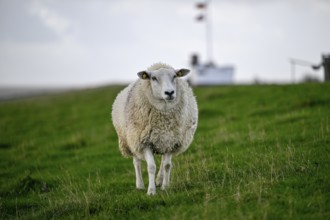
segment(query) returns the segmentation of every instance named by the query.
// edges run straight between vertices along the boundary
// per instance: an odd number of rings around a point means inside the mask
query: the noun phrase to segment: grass
[[[112,125],[110,115],[112,102],[122,87],[106,87],[8,102],[0,103],[0,219],[78,219],[82,218],[101,219],[330,219],[330,84],[301,84],[303,85],[235,86],[194,88],[199,106],[199,125],[193,143],[187,152],[173,159],[172,187],[165,191],[158,190],[156,196],[148,197],[145,191],[135,190],[135,176],[132,161],[124,158],[120,155],[117,145],[117,138]],[[147,184],[146,167],[144,163],[143,177]]]

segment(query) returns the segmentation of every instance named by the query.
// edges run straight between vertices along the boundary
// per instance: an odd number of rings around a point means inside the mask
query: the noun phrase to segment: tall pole
[[[210,0],[206,0],[202,3],[197,3],[196,6],[198,9],[202,10],[202,14],[200,14],[197,18],[198,21],[204,21],[205,23],[205,30],[206,36],[205,34],[206,48],[206,55],[209,63],[212,63],[213,61],[213,54],[212,35],[212,29],[211,22],[210,9],[209,4],[210,6]]]
[[[296,83],[295,82],[295,64],[294,60],[291,59],[290,61],[291,65],[291,76],[292,84]]]
[[[206,0],[205,4],[206,4],[205,10],[206,28],[206,49],[209,63],[212,63],[213,61],[213,54],[212,37],[212,27],[211,23],[210,8],[210,0]]]

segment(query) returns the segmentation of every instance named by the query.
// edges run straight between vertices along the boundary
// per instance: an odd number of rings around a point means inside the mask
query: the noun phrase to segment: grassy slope
[[[110,118],[111,104],[121,87],[111,87],[36,98],[0,104],[0,218],[25,218],[29,219],[50,218],[102,218],[119,219],[123,218],[194,219],[330,219],[330,188],[329,184],[330,156],[330,84],[308,84],[289,86],[257,86],[203,87],[194,89],[198,100],[200,113],[199,126],[193,143],[188,151],[173,159],[172,187],[164,192],[159,189],[155,197],[145,196],[146,191],[138,191],[134,189],[135,180],[132,161],[122,158],[117,148],[117,140]],[[144,170],[144,179],[147,184],[147,174]]]

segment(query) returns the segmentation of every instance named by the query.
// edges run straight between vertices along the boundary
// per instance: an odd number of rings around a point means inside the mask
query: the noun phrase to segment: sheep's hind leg
[[[143,189],[145,188],[144,185],[142,177],[141,166],[141,160],[134,156],[133,158],[133,162],[135,170],[136,178],[136,188],[139,189]]]
[[[155,176],[156,172],[156,165],[154,159],[153,154],[150,148],[146,148],[144,152],[144,156],[147,163],[147,167],[149,179],[149,183],[147,195],[152,195],[156,194]]]
[[[164,174],[163,181],[161,189],[164,190],[169,186],[170,182],[170,176],[172,165],[171,158],[172,160],[172,155],[167,153],[163,156],[164,158],[162,160],[162,164],[164,168],[163,168],[164,170]]]
[[[158,172],[157,178],[156,181],[156,186],[160,187],[161,186],[162,186],[164,174],[164,165],[163,167],[164,161],[163,163],[164,159],[164,154],[162,157],[160,168]]]

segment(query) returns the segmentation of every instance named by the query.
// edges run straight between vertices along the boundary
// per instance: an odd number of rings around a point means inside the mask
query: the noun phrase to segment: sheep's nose
[[[167,95],[169,99],[173,99],[173,96],[175,92],[176,91],[172,90],[170,91],[165,91],[165,95]]]

